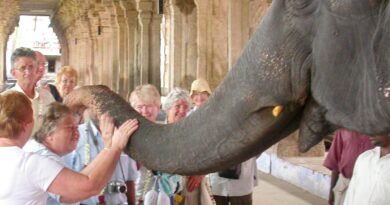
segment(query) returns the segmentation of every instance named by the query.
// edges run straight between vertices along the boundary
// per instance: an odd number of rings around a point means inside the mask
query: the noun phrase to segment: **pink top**
[[[333,141],[326,158],[324,164],[324,166],[333,171],[334,170],[340,172],[344,177],[348,178],[352,178],[353,168],[356,160],[359,155],[365,151],[374,147],[370,141],[369,136],[357,133],[358,132],[351,131],[344,129],[340,129],[335,132]]]

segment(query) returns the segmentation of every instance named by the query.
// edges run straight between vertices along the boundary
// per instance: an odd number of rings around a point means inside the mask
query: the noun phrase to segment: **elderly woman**
[[[191,101],[188,91],[185,90],[181,88],[176,87],[167,95],[165,100],[162,106],[163,110],[165,111],[167,115],[167,119],[166,120],[168,124],[177,122],[185,118],[187,114],[187,113],[190,109]]]
[[[141,85],[136,87],[130,96],[129,101],[132,107],[145,118],[152,122],[156,122],[157,116],[160,110],[161,101],[161,97],[157,89],[154,85],[148,84],[144,84],[146,85]]]
[[[181,88],[174,88],[167,96],[162,106],[164,111],[167,113],[167,117],[166,122],[169,124],[178,122],[186,117],[191,105],[191,100],[188,91]],[[190,205],[205,205],[212,204],[211,194],[210,193],[206,181],[203,176],[188,176],[184,178],[184,202],[181,204]],[[206,192],[201,192],[200,188],[204,189]]]
[[[111,176],[123,149],[126,145],[130,136],[136,129],[138,125],[137,120],[128,120],[115,131],[113,123],[107,123],[111,132],[105,136],[107,144],[105,148],[93,162],[80,173],[77,173],[65,167],[57,161],[31,152],[26,152],[21,149],[25,144],[31,134],[34,122],[33,122],[31,102],[26,96],[21,93],[10,91],[0,96],[0,160],[2,163],[0,178],[1,183],[0,190],[0,204],[45,204],[48,197],[48,191],[61,196],[61,202],[68,203],[73,203],[85,198],[98,194],[106,184]],[[69,129],[73,132],[72,124],[71,127],[58,127],[58,129]],[[53,140],[55,136],[51,136],[44,140],[46,142]]]
[[[181,178],[179,175],[175,175],[147,170],[144,166],[140,165],[139,169],[140,171],[140,175],[137,181],[136,186],[136,193],[138,201],[138,204],[145,204],[149,203],[149,198],[145,197],[154,190],[154,185],[156,185],[156,179],[160,179],[157,181],[161,191],[166,194],[167,200],[166,204],[178,204],[174,200],[174,196],[180,189],[180,183]],[[130,96],[129,101],[132,107],[139,113],[144,117],[152,122],[156,122],[157,116],[160,110],[161,97],[156,87],[150,84],[143,85],[137,86]],[[163,205],[164,203],[160,201],[158,205]]]
[[[69,153],[75,149],[77,145],[79,139],[78,124],[76,119],[73,115],[69,108],[64,105],[60,103],[56,102],[49,104],[47,112],[43,115],[43,125],[33,136],[33,140],[29,140],[27,144],[23,148],[24,151],[30,152],[34,152],[42,156],[46,156],[60,163],[61,165],[66,166],[64,162],[61,157]],[[49,198],[47,202],[48,205],[60,205],[60,197],[49,193]],[[107,123],[107,121],[102,121],[103,123]]]
[[[57,73],[55,81],[55,85],[49,84],[48,85],[51,93],[57,102],[62,102],[63,98],[71,92],[77,85],[78,76],[77,72],[73,67],[69,66],[63,66]]]

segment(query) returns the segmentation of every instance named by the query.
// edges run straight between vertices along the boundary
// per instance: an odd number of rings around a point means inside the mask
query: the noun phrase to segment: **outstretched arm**
[[[61,171],[51,184],[48,189],[49,192],[61,195],[61,202],[70,203],[80,201],[91,196],[99,194],[111,177],[121,153],[128,141],[130,137],[138,127],[138,121],[134,120],[128,120],[119,127],[112,135],[111,146],[106,146],[88,166],[79,173],[78,173],[66,168]],[[109,117],[105,115],[107,122],[110,121]]]

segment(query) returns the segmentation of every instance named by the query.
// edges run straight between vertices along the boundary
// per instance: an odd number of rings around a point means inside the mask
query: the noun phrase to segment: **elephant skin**
[[[162,125],[151,123],[137,114],[125,100],[104,86],[86,86],[74,91],[64,101],[73,108],[89,107],[98,114],[109,112],[119,124],[130,118],[138,118],[141,126],[131,139],[126,152],[134,158],[150,169],[186,175],[209,173],[223,169],[259,154],[300,127],[300,150],[306,151],[338,127],[343,127],[370,135],[390,132],[390,108],[389,104],[390,88],[390,31],[390,8],[387,0],[273,0],[270,8],[236,64],[203,107],[181,122],[169,125]],[[275,106],[283,107],[279,115],[271,114]]]

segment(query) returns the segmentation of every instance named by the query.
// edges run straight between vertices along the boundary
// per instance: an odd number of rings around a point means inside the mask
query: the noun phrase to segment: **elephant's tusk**
[[[272,111],[272,115],[275,117],[279,116],[280,114],[283,110],[283,106],[277,105],[279,106],[275,106]]]

